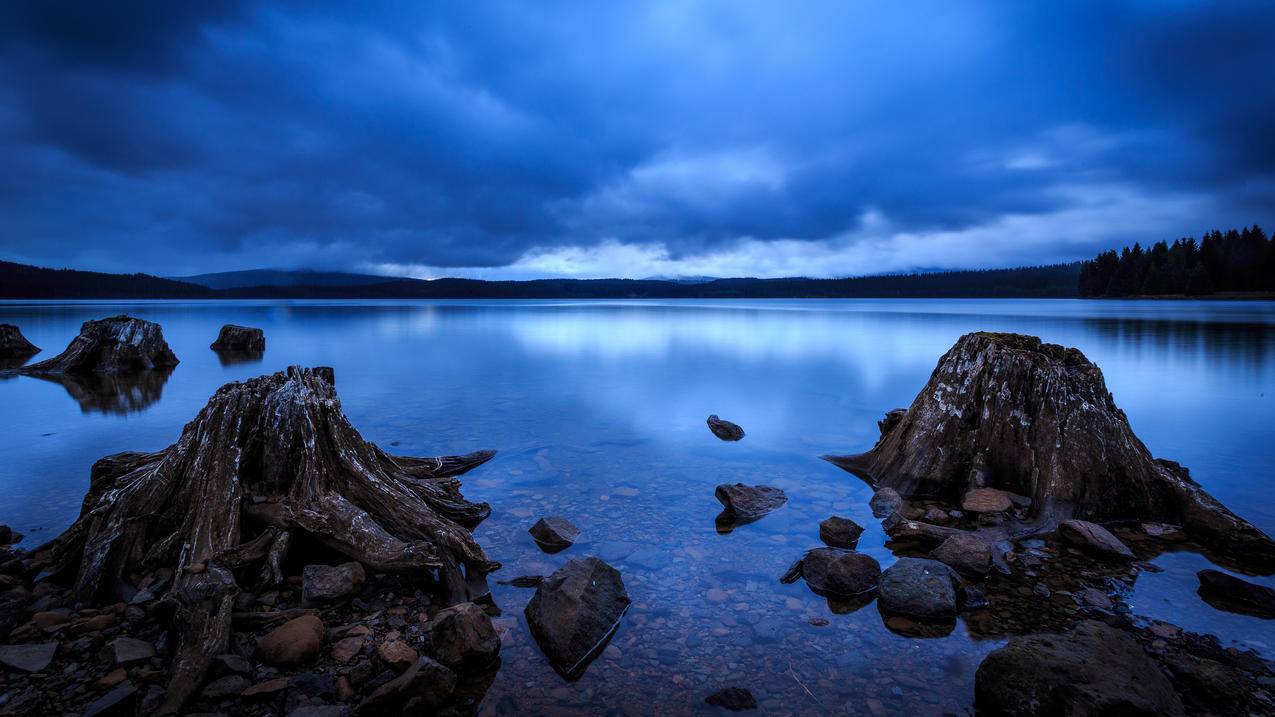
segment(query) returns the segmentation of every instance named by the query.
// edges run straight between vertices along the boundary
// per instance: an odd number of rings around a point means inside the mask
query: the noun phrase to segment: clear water
[[[887,565],[893,560],[867,507],[868,487],[817,457],[870,447],[883,411],[909,404],[944,351],[963,333],[976,330],[1025,332],[1080,349],[1101,367],[1118,403],[1154,454],[1183,462],[1209,491],[1267,532],[1275,532],[1275,304],[1263,302],[1158,302],[851,300],[845,301],[615,302],[262,302],[0,304],[0,322],[14,323],[49,356],[63,349],[84,320],[125,312],[158,322],[182,362],[160,388],[138,389],[127,402],[83,405],[58,383],[23,377],[0,380],[0,520],[29,535],[28,546],[53,536],[76,517],[93,460],[121,450],[155,450],[171,443],[219,385],[295,364],[334,366],[344,409],[365,437],[404,455],[434,455],[498,448],[498,458],[464,477],[466,497],[491,502],[495,512],[476,532],[489,554],[507,566],[496,578],[547,573],[573,555],[599,554],[621,570],[635,604],[607,652],[574,684],[559,679],[540,656],[520,617],[531,590],[496,586],[505,661],[482,707],[488,713],[696,713],[705,695],[725,685],[747,685],[770,713],[967,712],[978,660],[1003,641],[982,638],[962,622],[948,637],[915,640],[889,632],[875,606],[840,615],[802,584],[782,585],[776,579],[803,550],[818,545],[817,521],[836,512],[869,527],[860,547]],[[1165,572],[1142,575],[1129,599],[1134,611],[1218,635],[1227,643],[1275,655],[1275,623],[1216,611],[1196,597],[1194,571],[1208,563],[1199,555],[1178,553],[1156,559]],[[761,521],[721,536],[714,528],[714,485],[726,481],[777,485],[788,491],[789,505]],[[224,322],[264,327],[268,349],[260,362],[222,365],[208,346]],[[564,515],[584,530],[578,545],[554,556],[541,553],[525,530],[542,514]],[[741,443],[718,442],[703,423],[710,412],[739,423],[748,433]]]

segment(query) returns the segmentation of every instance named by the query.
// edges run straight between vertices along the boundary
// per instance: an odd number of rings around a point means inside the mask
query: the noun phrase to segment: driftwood
[[[1041,342],[1038,338],[1013,334],[977,333],[965,335],[940,360],[929,381],[906,411],[892,411],[879,423],[883,435],[867,454],[825,457],[877,488],[889,487],[908,498],[924,498],[957,503],[971,488],[994,487],[1032,498],[1026,522],[1037,530],[1049,529],[1072,517],[1098,522],[1148,520],[1181,525],[1202,544],[1228,554],[1250,568],[1265,572],[1275,570],[1275,541],[1213,499],[1175,462],[1155,459],[1136,436],[1107,389],[1101,371],[1078,350]]]
[[[34,552],[35,562],[55,580],[72,585],[84,602],[114,602],[124,596],[132,577],[165,568],[173,570],[173,584],[161,602],[161,614],[170,614],[176,640],[162,714],[176,713],[202,683],[213,657],[227,651],[232,620],[248,618],[231,612],[239,589],[263,581],[265,588],[284,579],[281,563],[296,537],[315,542],[377,571],[414,572],[437,579],[450,603],[471,600],[487,593],[485,574],[500,568],[478,545],[469,531],[490,513],[489,505],[465,502],[454,476],[490,459],[492,452],[428,459],[391,456],[362,438],[341,411],[331,369],[290,367],[288,371],[222,386],[171,447],[152,453],[127,452],[102,458],[92,468],[90,488],[78,520],[64,533]]]

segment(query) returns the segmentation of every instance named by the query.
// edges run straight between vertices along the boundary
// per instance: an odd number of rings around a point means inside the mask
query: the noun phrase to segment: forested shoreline
[[[1081,264],[1077,293],[1082,297],[1104,298],[1134,296],[1199,296],[1233,292],[1254,293],[1275,292],[1275,244],[1260,226],[1255,225],[1240,230],[1207,232],[1199,242],[1193,237],[1179,238],[1171,244],[1163,240],[1146,249],[1137,243],[1120,251],[1109,250]]]

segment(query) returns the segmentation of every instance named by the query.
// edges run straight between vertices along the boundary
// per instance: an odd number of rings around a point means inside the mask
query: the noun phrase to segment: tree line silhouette
[[[1078,282],[1078,292],[1081,297],[1108,297],[1146,295],[1202,295],[1223,292],[1275,292],[1275,244],[1258,225],[1241,230],[1211,231],[1198,242],[1194,237],[1177,239],[1171,244],[1161,240],[1145,250],[1136,242],[1132,248],[1126,246],[1118,253],[1114,250],[1101,253],[1095,259],[1082,262]]]

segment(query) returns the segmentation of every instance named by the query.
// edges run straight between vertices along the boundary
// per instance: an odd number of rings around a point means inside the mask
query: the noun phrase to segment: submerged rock
[[[61,354],[47,360],[17,369],[22,373],[41,374],[102,372],[107,373],[141,371],[175,366],[180,362],[165,341],[159,324],[123,315],[84,322],[78,335]]]
[[[758,519],[784,505],[788,499],[783,490],[769,486],[749,486],[739,483],[718,485],[715,490],[715,496],[724,507],[724,511],[740,521],[749,521]]]
[[[830,547],[811,549],[781,577],[781,582],[790,583],[803,576],[808,586],[818,593],[839,596],[855,596],[867,593],[877,588],[881,573],[880,564],[871,556],[851,550]]]
[[[550,552],[556,552],[571,546],[579,535],[580,531],[577,527],[565,518],[554,516],[546,516],[537,521],[528,531],[540,547]]]
[[[1103,624],[1091,621],[1082,623],[1067,635],[1048,634],[1013,637],[1007,645],[989,654],[976,671],[975,708],[989,717],[1064,715],[1071,717],[1098,717],[1110,715],[1162,715],[1173,717],[1184,715],[1184,708],[1172,685],[1155,663],[1132,638]]]
[[[899,511],[903,506],[904,500],[895,489],[888,487],[882,487],[875,492],[869,503],[870,508],[874,516],[878,518],[885,518]]]
[[[1213,499],[1175,462],[1155,459],[1133,432],[1124,413],[1115,404],[1099,368],[1077,350],[1043,342],[1032,336],[986,332],[966,334],[942,357],[926,385],[901,417],[892,415],[882,422],[883,436],[867,454],[826,457],[879,489],[893,487],[904,498],[921,496],[953,503],[974,488],[996,488],[1032,499],[1024,517],[1031,528],[1047,530],[1070,518],[1094,521],[1136,520],[1176,523],[1200,541],[1260,569],[1275,569],[1275,541]]]
[[[1275,589],[1252,583],[1213,569],[1206,569],[1198,572],[1199,594],[1211,605],[1223,610],[1270,618],[1275,618]]]
[[[209,347],[215,351],[241,352],[250,354],[263,352],[265,348],[265,341],[263,329],[227,324],[222,326],[216,339]]]
[[[753,696],[747,689],[739,687],[726,687],[708,696],[705,700],[707,704],[733,711],[740,711],[757,709],[758,704]]]
[[[956,616],[957,597],[951,568],[936,560],[904,557],[888,568],[881,576],[879,587],[879,605],[888,612],[924,619],[947,619]]]
[[[598,558],[591,556],[586,558],[573,558],[542,582],[526,607],[524,613],[533,636],[555,670],[568,679],[573,679],[581,675],[590,663],[605,647],[631,602],[619,572]]]
[[[819,523],[819,535],[821,540],[830,547],[853,549],[865,529],[850,519],[837,516],[832,516]]]
[[[1065,542],[1088,552],[1111,559],[1126,561],[1137,558],[1128,547],[1109,531],[1099,525],[1081,520],[1069,520],[1059,523],[1058,532]]]
[[[23,335],[17,326],[10,324],[0,324],[0,360],[19,359],[28,357],[39,352],[39,348],[29,342]]]
[[[745,434],[743,429],[735,423],[721,419],[715,414],[708,416],[707,424],[713,434],[723,441],[738,441],[742,439]]]

